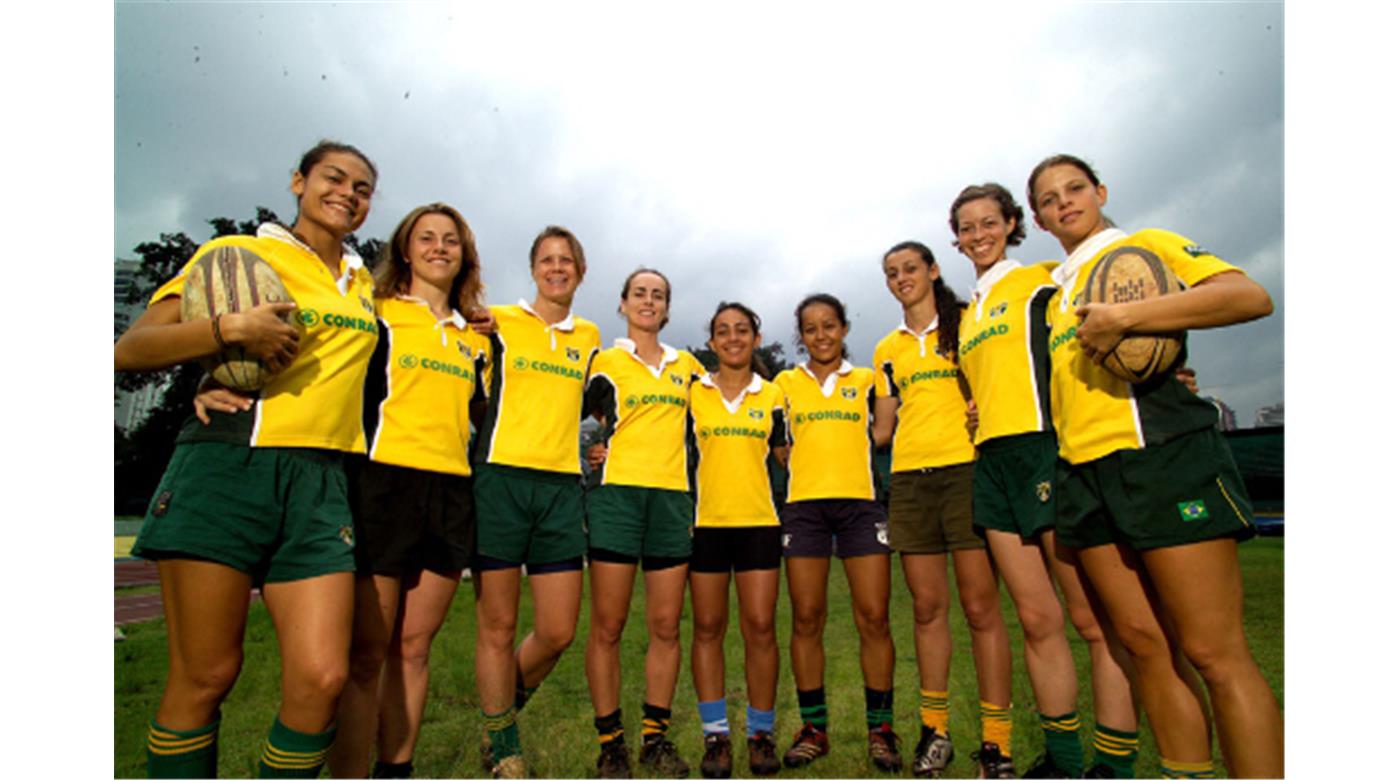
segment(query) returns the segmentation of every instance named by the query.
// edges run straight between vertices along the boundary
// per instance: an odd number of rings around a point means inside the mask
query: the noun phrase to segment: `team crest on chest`
[[[472,356],[471,349],[464,343],[460,341],[455,342],[459,351],[465,359],[471,360]]]
[[[684,387],[685,383],[684,379],[680,376],[676,374],[672,373],[668,375],[671,382],[675,385],[679,387]]]
[[[568,359],[575,362],[579,361],[581,357],[579,350],[573,347],[566,347],[565,353]]]
[[[362,307],[367,313],[374,314],[374,309],[370,300],[363,295],[359,295],[359,300]]]
[[[758,420],[762,420],[764,417],[764,411],[761,409],[749,409],[748,414],[751,419]]]
[[[857,398],[858,392],[857,388],[851,387],[841,388],[841,396],[847,400],[854,400]]]
[[[989,317],[995,317],[1003,315],[1007,310],[1008,306],[1008,302],[1002,302],[991,309],[989,312]]]
[[[907,389],[909,382],[908,377],[901,377],[898,381],[898,385],[901,390]]]

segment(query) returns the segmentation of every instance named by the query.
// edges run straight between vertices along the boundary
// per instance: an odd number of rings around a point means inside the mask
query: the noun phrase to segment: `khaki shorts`
[[[293,581],[354,569],[354,536],[342,452],[303,448],[259,448],[213,441],[178,444],[153,498],[132,554],[149,560],[191,558],[215,561],[251,575],[255,583]]]
[[[1057,466],[1056,529],[1057,539],[1070,547],[1083,548],[1118,542],[1140,550],[1182,545],[1224,537],[1247,539],[1256,533],[1252,508],[1227,443],[1218,431],[1211,428],[1189,433],[1162,444],[1135,450],[1122,450],[1087,463],[1072,465],[1060,460]]]
[[[937,554],[959,550],[985,548],[985,542],[974,530],[972,504],[974,465],[969,463],[893,473],[890,480],[890,547],[895,551],[908,554]]]

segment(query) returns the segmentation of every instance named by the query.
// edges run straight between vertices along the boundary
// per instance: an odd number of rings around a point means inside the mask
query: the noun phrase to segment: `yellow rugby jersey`
[[[609,452],[601,474],[601,485],[624,485],[685,491],[689,489],[685,440],[689,390],[692,380],[706,371],[691,353],[662,344],[663,356],[660,367],[654,369],[636,355],[634,343],[628,339],[616,339],[615,346],[599,353],[591,366],[585,404],[585,413],[601,412],[604,416],[604,440]]]
[[[492,354],[488,411],[481,430],[476,459],[480,462],[581,475],[579,455],[579,421],[589,364],[600,347],[600,334],[596,324],[571,314],[557,324],[547,325],[523,299],[515,305],[490,307],[499,327],[491,339]]]
[[[875,380],[874,371],[868,368],[856,368],[844,359],[840,367],[820,385],[805,364],[781,372],[774,381],[783,392],[792,448],[789,460],[788,502],[829,498],[874,499],[873,443],[870,437],[871,413]]]
[[[697,527],[743,527],[779,525],[766,459],[773,447],[786,445],[782,391],[778,387],[755,374],[750,384],[734,402],[727,402],[709,374],[704,374],[690,386],[691,433],[698,454],[695,468]]]
[[[898,472],[966,463],[974,460],[974,450],[966,428],[967,406],[959,379],[959,367],[938,348],[938,321],[936,317],[922,333],[917,333],[902,323],[877,343],[873,359],[876,375],[874,392],[877,398],[896,397],[899,401],[897,423],[892,444],[891,472]]]
[[[965,377],[978,407],[979,419],[975,444],[999,437],[1050,430],[1048,332],[1044,308],[1056,288],[1050,276],[1056,262],[1025,266],[1009,258],[994,265],[978,280],[971,302],[961,317],[959,333],[959,366]]]
[[[383,332],[366,381],[365,425],[371,460],[397,466],[464,476],[471,474],[467,450],[471,432],[468,408],[475,394],[487,385],[485,378],[491,350],[487,338],[471,330],[463,316],[454,310],[451,317],[439,321],[425,301],[405,296],[374,301]]]
[[[216,246],[235,246],[251,250],[270,264],[296,303],[301,332],[297,356],[285,370],[273,375],[259,393],[250,414],[213,415],[211,426],[190,425],[181,435],[179,441],[212,440],[237,441],[260,447],[308,447],[364,453],[367,448],[362,423],[363,388],[368,362],[377,342],[378,328],[371,299],[373,280],[357,255],[346,247],[339,278],[333,277],[320,258],[282,226],[270,223],[259,226],[257,237],[227,236],[205,243],[190,262]],[[189,264],[175,277],[164,284],[152,296],[151,303],[181,295]]]
[[[1074,312],[1082,302],[1084,287],[1092,268],[1106,252],[1124,243],[1144,247],[1156,254],[1188,287],[1216,274],[1237,269],[1185,238],[1163,230],[1148,229],[1130,235],[1111,227],[1087,239],[1051,276],[1059,288],[1048,304],[1047,315],[1050,330],[1051,384],[1051,410],[1059,441],[1060,457],[1071,463],[1084,463],[1124,449],[1137,449],[1171,440],[1181,434],[1214,426],[1219,414],[1213,405],[1191,392],[1169,373],[1135,386],[1116,377],[1084,356],[1076,335],[1079,319]]]

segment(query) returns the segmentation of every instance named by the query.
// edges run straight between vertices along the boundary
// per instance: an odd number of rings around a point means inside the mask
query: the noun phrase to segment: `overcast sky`
[[[1106,212],[1125,230],[1158,227],[1181,233],[1245,270],[1272,293],[1276,313],[1265,321],[1190,336],[1190,354],[1204,392],[1221,397],[1251,426],[1258,407],[1284,400],[1283,9],[1281,4],[1063,4],[842,11],[711,4],[693,15],[641,5],[622,11],[425,4],[116,4],[115,9],[115,257],[134,257],[134,245],[176,229],[205,240],[210,216],[250,218],[259,204],[294,217],[288,181],[299,154],[324,136],[357,144],[377,163],[382,178],[361,238],[384,237],[411,207],[439,199],[459,207],[476,232],[492,303],[532,296],[526,255],[531,238],[547,223],[568,225],[584,243],[590,266],[574,310],[600,323],[606,341],[626,333],[614,309],[623,277],[640,264],[659,267],[675,285],[672,320],[662,339],[677,346],[698,345],[717,301],[741,299],[763,315],[765,336],[794,353],[793,305],[808,292],[831,291],[850,306],[852,357],[868,365],[875,342],[900,321],[900,309],[883,285],[879,262],[885,248],[911,237],[932,246],[955,290],[965,298],[973,279],[970,263],[948,244],[947,206],[964,185],[997,180],[1023,200],[1026,175],[1044,156],[1065,151],[1089,159],[1110,189]],[[1062,258],[1058,242],[1031,226],[1029,239],[1012,254],[1025,262]]]

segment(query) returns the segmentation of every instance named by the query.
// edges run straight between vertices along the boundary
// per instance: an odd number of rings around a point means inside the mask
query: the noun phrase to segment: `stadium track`
[[[163,617],[163,606],[159,590],[134,594],[116,593],[114,600],[114,621],[117,626],[147,621]],[[160,584],[155,562],[129,558],[114,560],[114,588],[126,588]],[[258,591],[250,591],[250,600],[258,598]]]

